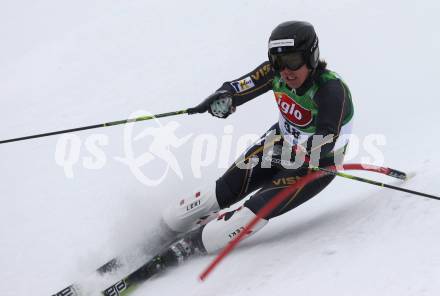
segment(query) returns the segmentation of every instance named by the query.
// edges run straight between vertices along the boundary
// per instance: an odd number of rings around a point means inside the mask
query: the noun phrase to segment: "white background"
[[[103,1],[5,0],[0,3],[0,116],[1,120],[0,139],[4,139],[121,119],[140,109],[155,113],[185,109],[198,103],[226,80],[234,79],[251,70],[267,58],[267,40],[271,30],[280,22],[297,19],[313,22],[320,38],[321,57],[350,85],[355,105],[355,133],[362,138],[371,134],[384,134],[388,143],[381,149],[387,166],[417,173],[416,177],[404,184],[372,174],[366,176],[417,190],[440,194],[437,184],[440,160],[438,153],[438,93],[440,36],[437,1],[219,1]],[[156,294],[170,295],[286,295],[437,295],[440,291],[440,202],[338,178],[317,198],[271,223],[227,258],[205,283],[198,283],[197,276],[213,257],[200,258],[140,287],[134,295]],[[92,134],[103,134],[108,140],[105,165],[97,171],[82,166],[81,159],[92,156],[83,146],[72,178],[68,178],[54,159],[58,136],[0,145],[0,276],[3,296],[49,295],[71,282],[81,278],[113,256],[151,238],[161,210],[172,200],[220,176],[224,170],[215,162],[202,169],[202,178],[194,178],[191,166],[192,141],[173,152],[183,170],[183,180],[171,171],[160,187],[148,187],[139,182],[127,166],[113,159],[124,156],[123,127],[113,127],[77,133],[82,143]],[[176,135],[209,133],[221,137],[225,125],[234,125],[234,141],[243,134],[263,134],[277,119],[277,110],[271,92],[239,108],[228,120],[215,119],[206,114],[172,118],[180,124]],[[165,167],[160,161],[152,161],[142,169],[153,177]],[[146,152],[149,142],[145,139],[136,144],[136,152]],[[143,122],[134,127],[140,132],[153,122]],[[356,161],[369,154],[362,147]]]

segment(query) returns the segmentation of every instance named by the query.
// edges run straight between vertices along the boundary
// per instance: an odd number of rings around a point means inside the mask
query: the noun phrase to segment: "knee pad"
[[[247,207],[242,207],[234,211],[225,213],[217,219],[210,222],[203,228],[202,235],[202,241],[204,247],[208,253],[212,253],[224,247],[237,235],[242,231],[249,222],[257,216]],[[268,223],[268,220],[262,219],[259,221],[248,235],[248,236],[256,232]]]
[[[197,190],[192,194],[184,198],[175,200],[172,205],[165,209],[162,216],[162,221],[173,231],[180,233],[184,233],[192,229],[206,219],[214,217],[211,214],[220,210],[215,193],[215,183],[214,183],[199,190]]]

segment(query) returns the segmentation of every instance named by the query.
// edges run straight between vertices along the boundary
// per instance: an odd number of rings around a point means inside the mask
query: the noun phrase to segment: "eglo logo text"
[[[123,141],[118,140],[118,146],[111,151],[109,136],[101,133],[88,135],[84,139],[76,134],[65,134],[58,139],[55,151],[55,161],[63,170],[66,177],[71,179],[75,177],[74,169],[78,167],[90,170],[99,170],[105,168],[110,159],[127,166],[138,181],[147,186],[156,186],[163,182],[171,171],[181,179],[185,178],[181,167],[187,168],[187,163],[181,166],[182,161],[190,161],[192,177],[197,178],[202,178],[202,169],[214,166],[220,169],[228,169],[236,159],[239,168],[242,154],[252,145],[259,141],[260,136],[256,134],[245,134],[238,136],[234,136],[234,127],[230,125],[225,126],[222,135],[208,134],[204,133],[195,135],[191,133],[182,136],[176,131],[180,126],[179,122],[173,121],[162,124],[158,119],[154,119],[154,124],[146,125],[130,123],[125,125],[123,129]],[[376,134],[367,136],[362,139],[352,134],[344,136],[349,138],[350,148],[345,157],[346,162],[361,154],[366,155],[360,160],[370,164],[383,165],[384,157],[378,146],[384,146],[386,142],[384,135]],[[118,148],[122,148],[123,156],[110,156]],[[144,110],[132,113],[129,118],[147,114]]]

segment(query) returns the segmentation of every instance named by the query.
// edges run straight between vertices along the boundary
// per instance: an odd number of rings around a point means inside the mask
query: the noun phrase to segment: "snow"
[[[159,113],[185,109],[198,103],[226,80],[238,77],[254,68],[266,58],[266,43],[271,30],[280,22],[293,19],[309,20],[319,33],[321,54],[350,86],[355,102],[355,132],[362,144],[367,135],[384,134],[387,143],[379,147],[386,166],[417,173],[414,178],[404,183],[370,173],[357,174],[403,187],[440,195],[437,180],[440,170],[437,147],[440,143],[435,130],[438,124],[436,89],[440,66],[436,54],[440,49],[440,23],[437,16],[440,6],[436,1],[280,1],[174,1],[89,1],[19,0],[0,3],[2,52],[0,56],[1,140],[10,138],[127,118],[133,111]],[[183,179],[171,169],[159,186],[147,186],[139,181],[129,167],[116,159],[125,157],[124,137],[128,127],[114,127],[77,133],[67,140],[80,142],[79,159],[70,167],[72,178],[68,177],[56,158],[68,155],[59,154],[62,137],[58,136],[0,145],[0,234],[2,238],[0,248],[2,296],[50,295],[70,283],[84,277],[111,257],[146,242],[153,237],[161,210],[173,199],[219,177],[234,158],[239,137],[246,134],[260,135],[278,119],[272,94],[268,93],[240,108],[228,120],[217,120],[207,115],[181,116],[161,120],[160,124],[180,123],[176,133],[179,138],[192,134],[188,142],[172,150],[180,166]],[[289,213],[271,221],[263,230],[245,242],[227,258],[203,284],[196,277],[214,256],[199,258],[141,286],[133,295],[286,295],[438,295],[440,291],[440,202],[338,178],[318,197]],[[218,139],[216,147],[199,171],[194,165],[196,143]],[[159,177],[165,166],[159,159],[144,165],[142,172],[152,178]],[[149,139],[145,138],[133,143],[136,156],[146,152]],[[134,135],[160,123],[149,121],[132,126]],[[359,151],[350,162],[361,161],[371,154],[360,144]],[[94,141],[101,141],[103,154],[99,159],[90,151]],[[227,155],[227,134],[231,136],[232,152]]]

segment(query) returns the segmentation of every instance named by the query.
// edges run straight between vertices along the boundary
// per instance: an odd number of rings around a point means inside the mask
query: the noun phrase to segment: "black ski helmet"
[[[302,21],[289,21],[280,24],[273,30],[270,36],[268,53],[269,59],[272,63],[271,54],[280,54],[290,52],[301,52],[305,61],[310,69],[314,69],[318,66],[319,54],[318,38],[313,26],[310,23]]]

